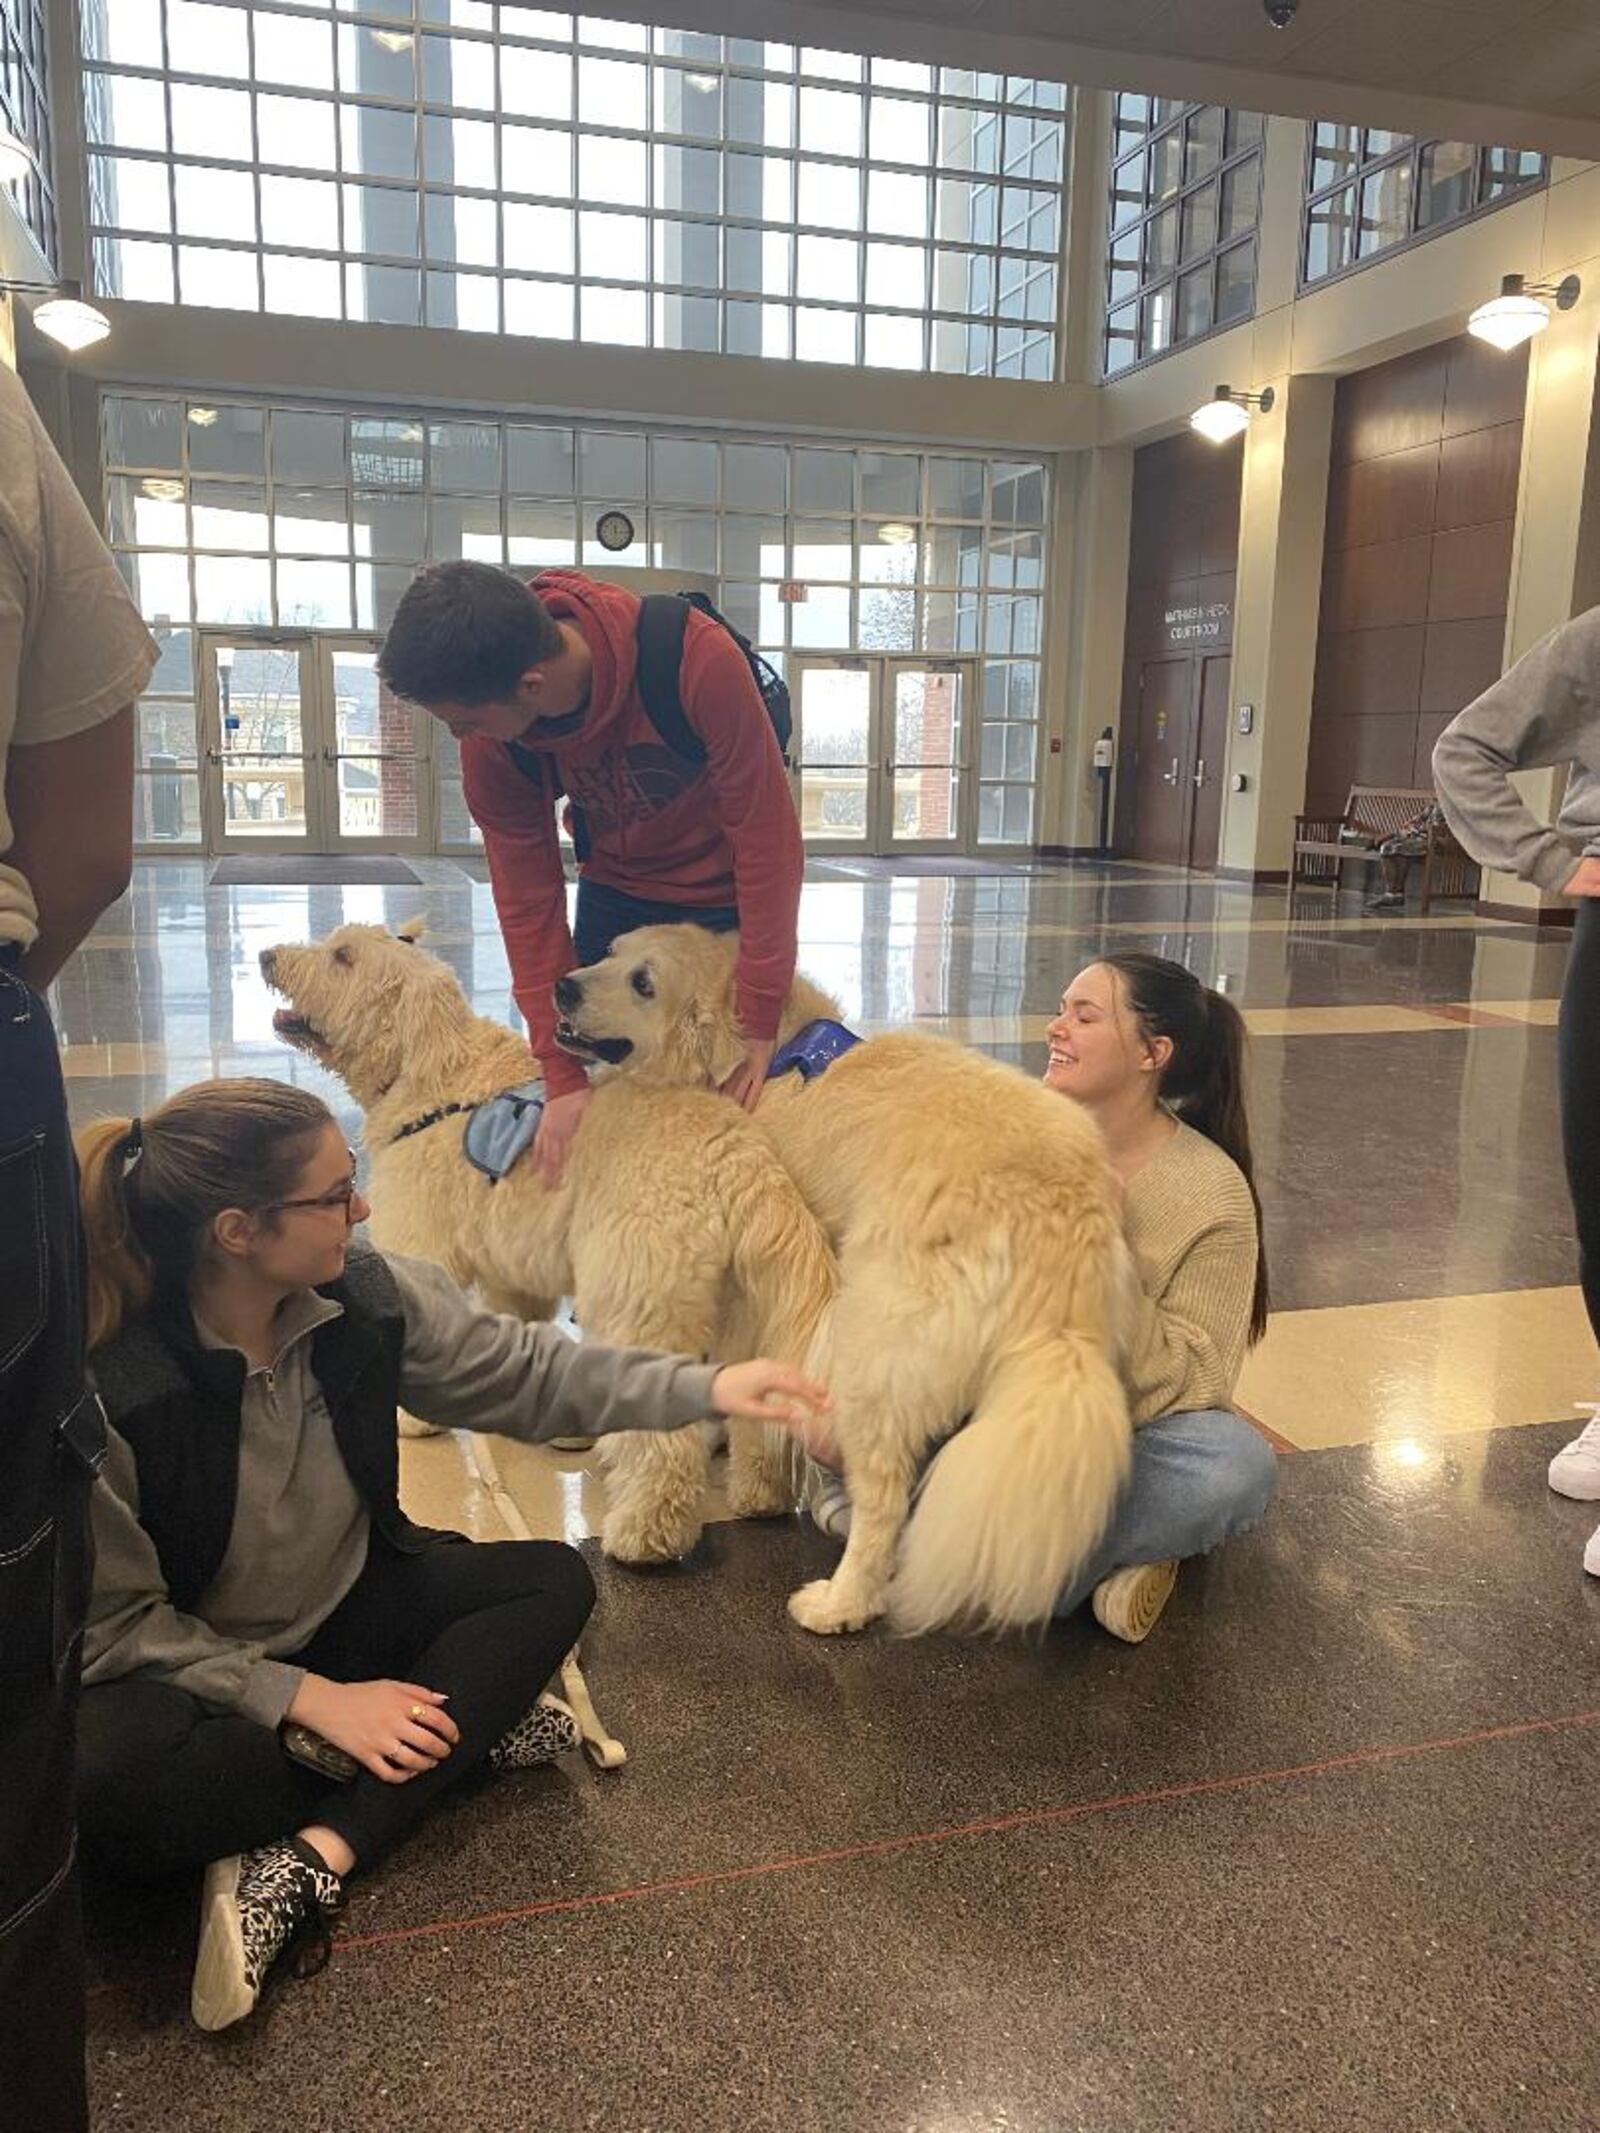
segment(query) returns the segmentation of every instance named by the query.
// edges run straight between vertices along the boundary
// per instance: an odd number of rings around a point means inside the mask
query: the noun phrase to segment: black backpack
[[[659,737],[674,754],[697,765],[706,762],[707,749],[688,721],[680,696],[680,676],[688,614],[691,608],[708,616],[732,638],[746,659],[787,766],[792,729],[791,699],[785,681],[702,592],[642,596],[636,625],[637,685],[644,708]],[[548,783],[558,799],[563,791],[553,760],[545,753],[512,740],[506,750],[524,776],[536,783]],[[575,855],[581,863],[590,856],[590,841],[581,808],[569,805]]]

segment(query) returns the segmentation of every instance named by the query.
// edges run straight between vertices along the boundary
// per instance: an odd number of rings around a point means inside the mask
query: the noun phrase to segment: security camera
[[[1295,18],[1298,8],[1299,0],[1263,0],[1263,8],[1270,25],[1280,30],[1288,27]]]

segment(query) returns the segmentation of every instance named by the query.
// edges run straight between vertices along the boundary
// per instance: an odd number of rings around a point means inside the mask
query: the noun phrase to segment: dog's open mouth
[[[554,1033],[556,1041],[563,1050],[580,1059],[594,1059],[616,1066],[634,1050],[632,1040],[622,1037],[607,1038],[586,1036],[566,1017],[557,1022]]]
[[[288,1044],[301,1048],[327,1050],[327,1039],[306,1017],[291,1008],[281,1008],[274,1011],[272,1023],[275,1034]]]

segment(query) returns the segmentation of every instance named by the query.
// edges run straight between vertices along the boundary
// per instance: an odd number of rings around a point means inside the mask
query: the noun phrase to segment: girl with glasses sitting
[[[91,1495],[97,1557],[85,1644],[79,1823],[89,1862],[139,1879],[206,1869],[192,2007],[201,2027],[220,2029],[252,2010],[271,1965],[339,1904],[344,1879],[398,1842],[451,1786],[482,1764],[516,1771],[577,1743],[570,1713],[541,1693],[591,1613],[595,1586],[580,1554],[556,1541],[475,1542],[415,1525],[400,1506],[395,1412],[527,1440],[684,1426],[713,1413],[769,1419],[824,1404],[825,1395],[789,1368],[761,1360],[729,1368],[569,1340],[558,1330],[481,1310],[434,1264],[378,1254],[354,1235],[368,1213],[344,1137],[320,1098],[276,1081],[240,1079],[191,1086],[143,1120],[101,1120],[77,1135],[87,1236],[91,1361],[109,1421],[108,1455]]]

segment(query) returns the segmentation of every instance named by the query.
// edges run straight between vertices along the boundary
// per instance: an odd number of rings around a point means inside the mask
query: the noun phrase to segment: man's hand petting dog
[[[545,1105],[533,1143],[532,1158],[541,1176],[552,1187],[559,1184],[571,1145],[593,1093],[591,1088],[586,1087],[549,1099]]]
[[[744,1062],[720,1085],[720,1093],[730,1097],[748,1111],[753,1111],[759,1102],[776,1048],[775,1040],[756,1040],[746,1038]]]
[[[794,1429],[798,1435],[831,1410],[831,1398],[826,1388],[790,1366],[763,1357],[721,1369],[712,1382],[712,1402],[716,1412],[733,1418],[772,1422]]]
[[[445,1694],[417,1684],[390,1680],[342,1683],[307,1672],[286,1714],[355,1758],[370,1773],[387,1783],[401,1783],[438,1765],[459,1740],[458,1728],[443,1708]]]

